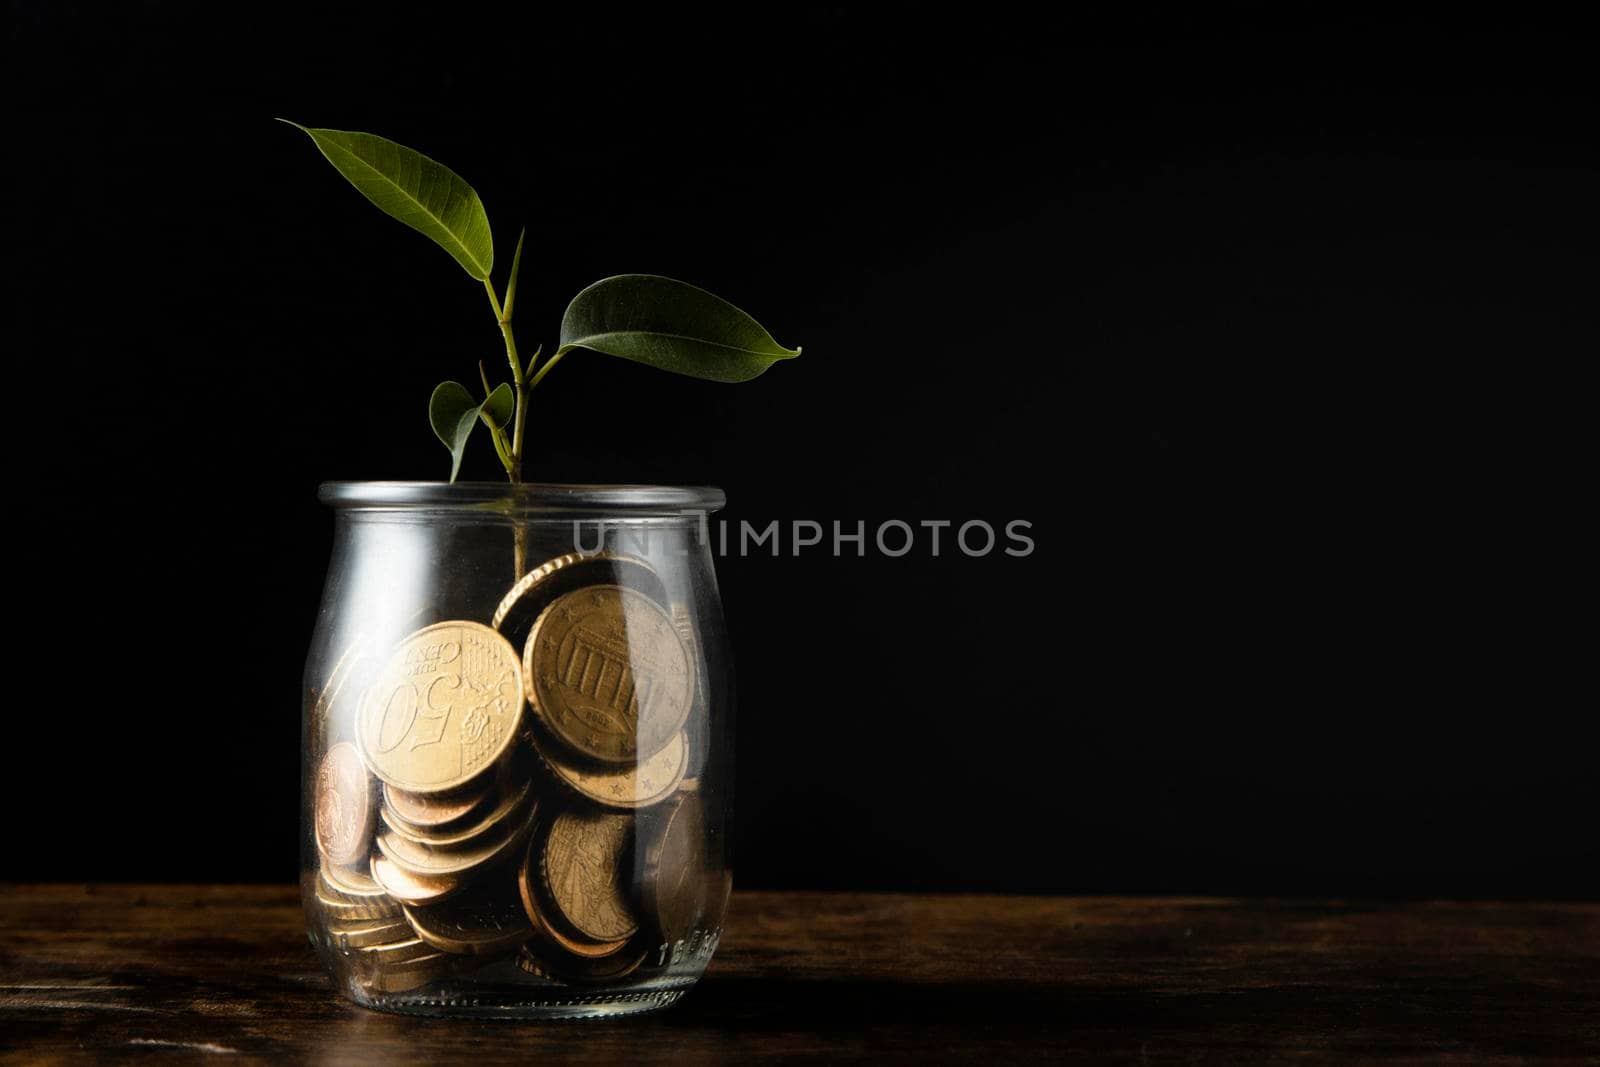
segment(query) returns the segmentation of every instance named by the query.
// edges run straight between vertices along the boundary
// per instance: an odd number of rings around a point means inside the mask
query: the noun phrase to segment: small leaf
[[[567,307],[561,326],[560,349],[583,348],[644,363],[667,371],[720,382],[743,382],[759,376],[775,361],[799,356],[800,350],[783,348],[755,319],[728,302],[693,285],[660,276],[635,274],[606,278],[581,291]]]
[[[451,453],[452,463],[449,481],[453,483],[457,477],[467,441],[485,408],[492,403],[499,409],[502,392],[509,396],[511,387],[503,384],[486,402],[477,402],[463,385],[453,381],[446,381],[437,386],[429,401],[429,419],[434,432]]]
[[[520,263],[526,230],[525,226],[520,232],[515,248],[510,275],[507,286],[502,312],[502,318],[509,323],[512,319],[520,269]]]
[[[503,429],[513,418],[515,407],[515,394],[510,383],[501,383],[487,398],[482,404],[481,416],[485,422],[491,424],[498,429]]]
[[[379,209],[431,238],[453,256],[472,277],[487,280],[493,265],[492,233],[481,200],[471,186],[448,168],[413,150],[373,134],[306,127],[281,119],[308,134],[332,165]]]

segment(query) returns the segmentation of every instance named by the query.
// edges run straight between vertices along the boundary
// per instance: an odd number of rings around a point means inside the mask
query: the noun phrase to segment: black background
[[[737,881],[744,886],[1593,897],[1597,856],[1591,590],[1587,577],[1588,420],[1573,373],[1596,353],[1594,39],[1550,14],[1395,19],[1302,5],[1045,16],[1012,7],[594,5],[321,11],[144,5],[13,4],[8,115],[16,308],[10,324],[15,617],[28,620],[9,667],[6,877],[286,880],[295,868],[299,687],[332,527],[313,492],[324,478],[442,478],[447,461],[422,417],[430,387],[500,353],[484,294],[446,255],[365,204],[277,114],[311,125],[372,130],[429,153],[474,183],[496,228],[503,272],[519,223],[530,231],[517,315],[524,347],[551,340],[568,297],[600,275],[643,270],[692,280],[742,305],[803,356],[742,387],[693,382],[596,356],[571,356],[537,397],[529,475],[544,481],[712,483],[727,489],[729,521],[1029,520],[1037,549],[1026,559],[918,549],[906,558],[725,558],[719,565],[740,679]],[[497,476],[481,439],[467,458],[467,477]]]

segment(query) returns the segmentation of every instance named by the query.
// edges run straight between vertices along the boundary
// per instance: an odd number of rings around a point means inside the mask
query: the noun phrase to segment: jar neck
[[[565,485],[538,483],[438,482],[328,482],[319,487],[318,498],[344,516],[389,514],[414,519],[477,521],[509,520],[518,522],[581,521],[680,526],[703,523],[706,516],[724,507],[726,497],[719,488],[636,485]]]

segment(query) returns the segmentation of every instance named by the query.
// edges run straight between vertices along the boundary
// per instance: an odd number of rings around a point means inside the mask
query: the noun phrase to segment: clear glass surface
[[[731,881],[732,689],[724,626],[706,527],[723,494],[707,488],[410,483],[328,483],[318,495],[336,511],[335,544],[305,674],[302,779],[302,886],[309,936],[336,987],[362,1006],[417,1014],[525,1017],[604,1016],[665,1008],[698,980],[717,944]]]

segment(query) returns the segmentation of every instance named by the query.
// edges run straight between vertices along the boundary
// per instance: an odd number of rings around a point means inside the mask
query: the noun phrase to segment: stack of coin
[[[626,557],[571,555],[552,560],[515,583],[487,624],[464,620],[435,623],[405,637],[370,675],[353,714],[353,738],[331,745],[316,776],[316,842],[323,862],[314,893],[333,947],[350,957],[351,972],[371,992],[401,992],[493,960],[513,957],[524,971],[552,981],[593,983],[624,979],[655,953],[663,962],[701,919],[706,906],[705,826],[698,790],[683,788],[687,770],[705,760],[704,668],[688,611],[667,609],[666,590],[649,565]]]

